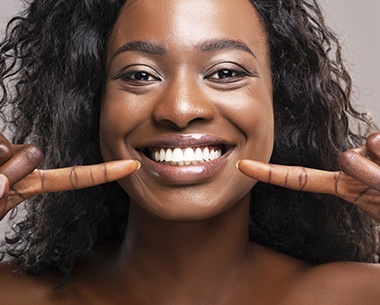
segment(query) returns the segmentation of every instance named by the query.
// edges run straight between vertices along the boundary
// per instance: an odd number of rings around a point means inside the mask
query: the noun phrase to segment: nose
[[[158,99],[153,112],[153,119],[158,124],[162,124],[174,129],[182,130],[197,122],[203,122],[212,120],[215,115],[215,107],[202,90],[202,85],[196,80],[190,80],[189,78],[181,77],[167,84],[164,88],[162,93]]]

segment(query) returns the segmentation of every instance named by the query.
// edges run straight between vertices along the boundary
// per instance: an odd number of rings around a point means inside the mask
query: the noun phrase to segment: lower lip
[[[212,161],[200,163],[195,165],[179,166],[167,165],[153,161],[144,154],[140,153],[141,157],[142,169],[146,170],[152,175],[160,179],[160,181],[168,184],[183,185],[197,184],[213,176],[223,168],[226,163],[228,158],[231,153],[231,150],[229,150],[219,158]]]

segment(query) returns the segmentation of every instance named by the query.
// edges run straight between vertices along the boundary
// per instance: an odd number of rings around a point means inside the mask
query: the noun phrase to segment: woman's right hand
[[[139,162],[131,160],[124,160],[107,162],[100,164],[85,166],[76,166],[64,168],[47,170],[40,170],[36,169],[40,164],[43,159],[43,154],[36,146],[28,144],[18,145],[11,144],[4,136],[0,134],[0,220],[13,208],[23,201],[34,196],[45,193],[81,189],[117,180],[129,175],[137,170],[141,166]]]

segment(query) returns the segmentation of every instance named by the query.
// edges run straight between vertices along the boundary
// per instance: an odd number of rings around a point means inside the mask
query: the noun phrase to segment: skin
[[[265,162],[269,160],[273,144],[273,120],[271,75],[266,37],[249,2],[241,2],[246,12],[241,20],[236,13],[226,13],[226,9],[216,2],[188,1],[177,1],[173,4],[138,1],[127,6],[117,23],[108,44],[107,69],[108,75],[104,91],[103,106],[100,119],[101,128],[100,139],[104,160],[125,159],[135,159],[142,163],[141,171],[119,182],[137,204],[130,207],[132,211],[150,212],[163,218],[175,220],[197,220],[206,219],[229,209],[239,198],[247,203],[247,195],[254,182],[236,171],[235,164],[239,159],[251,157]],[[142,147],[150,149],[155,141],[169,141],[158,146],[166,147],[196,147],[207,143],[187,145],[181,137],[189,137],[193,135],[216,137],[233,148],[228,160],[216,174],[202,178],[195,177],[191,180],[178,178],[174,179],[150,170],[150,165],[138,150]],[[137,41],[159,45],[163,50],[163,54],[150,54],[147,50],[135,49],[121,52],[120,47]],[[220,51],[211,45],[206,51],[201,49],[217,41],[222,42],[228,39],[244,42],[249,51],[233,46],[225,46]],[[217,75],[224,70],[231,74],[234,69],[246,75],[221,78]],[[141,73],[148,73],[148,81],[136,80]],[[121,74],[135,73],[125,79]],[[166,170],[172,170],[169,165]]]
[[[368,137],[366,145],[361,147],[344,152],[340,157],[339,164],[342,171],[336,172],[329,172],[301,167],[291,167],[267,164],[258,161],[250,160],[243,160],[238,163],[238,168],[245,174],[256,180],[296,190],[332,194],[352,203],[359,207],[375,220],[380,222],[380,168],[378,165],[380,157],[380,133],[374,133]]]
[[[24,198],[43,192],[76,189],[116,179],[131,197],[127,235],[123,243],[103,245],[77,262],[73,276],[64,286],[59,288],[56,275],[48,271],[38,277],[12,273],[13,263],[3,263],[0,268],[0,302],[6,304],[30,304],[30,299],[39,304],[280,304],[377,304],[380,297],[380,268],[376,264],[334,263],[314,267],[248,241],[249,191],[258,180],[300,190],[335,194],[357,204],[376,219],[378,189],[379,173],[380,134],[371,136],[365,146],[343,154],[341,160],[343,172],[334,173],[309,169],[268,165],[273,143],[272,87],[266,34],[255,11],[247,0],[211,0],[145,1],[137,0],[123,9],[107,45],[106,72],[100,121],[101,129],[100,138],[104,161],[123,160],[89,167],[35,171],[43,155],[32,145],[15,146],[0,138],[0,189],[4,194],[0,200],[2,215]],[[149,166],[153,164],[141,152],[141,147],[179,145],[194,145],[203,138],[198,135],[208,135],[202,139],[219,139],[228,146],[218,171],[205,170],[206,174],[190,172],[183,176],[176,166],[157,167],[154,173]],[[230,39],[243,42],[255,55],[235,43],[227,48],[207,50],[200,48],[204,41]],[[120,48],[133,41],[154,42],[166,51],[153,54],[146,49]],[[247,75],[230,73],[238,67],[255,71]],[[332,187],[326,187],[326,179],[333,181]]]

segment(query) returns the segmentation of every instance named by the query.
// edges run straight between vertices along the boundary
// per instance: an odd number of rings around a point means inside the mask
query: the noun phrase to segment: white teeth
[[[209,153],[209,149],[206,147],[203,151],[203,160],[207,162],[209,159],[210,154]]]
[[[165,162],[171,162],[173,159],[173,154],[171,149],[167,149],[166,154],[164,150],[165,156]],[[154,160],[158,162],[158,160],[156,159]]]
[[[195,159],[195,153],[193,149],[191,148],[186,148],[184,152],[184,161],[194,161]]]
[[[160,156],[159,161],[161,162],[165,161],[166,155],[165,151],[166,150],[162,149],[160,151]],[[158,158],[154,159],[157,160],[157,159]]]
[[[201,149],[199,148],[198,147],[195,151],[195,161],[202,161],[203,159],[203,153]]]
[[[180,162],[184,161],[183,151],[181,149],[177,148],[173,150],[173,156],[172,161],[175,162]]]
[[[186,148],[184,152],[184,161],[185,165],[191,165],[194,160],[195,162],[195,153],[193,149],[191,148]]]
[[[158,150],[155,150],[152,154],[152,158],[154,161],[163,163],[171,165],[194,165],[202,162],[206,162],[214,160],[222,156],[222,149],[211,149],[211,150],[207,147],[203,148],[191,148],[189,147],[185,149],[178,148],[172,149],[166,149],[162,148]]]
[[[211,150],[210,155],[210,160],[214,160],[220,157],[221,155],[221,151],[219,150]]]
[[[154,155],[154,159],[156,160],[160,160],[160,154],[157,150]]]

